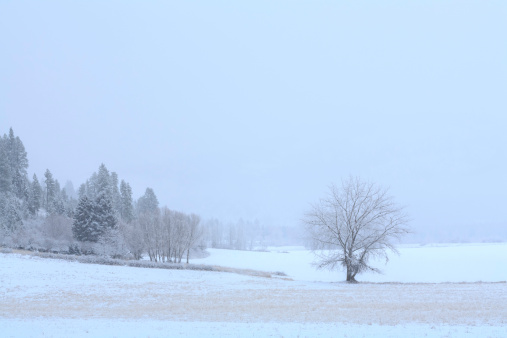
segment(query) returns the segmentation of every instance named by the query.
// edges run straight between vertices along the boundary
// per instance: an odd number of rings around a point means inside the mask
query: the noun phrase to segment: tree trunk
[[[347,277],[346,281],[350,283],[357,283],[357,281],[355,279],[355,274],[356,274],[353,269],[349,266],[347,266]]]

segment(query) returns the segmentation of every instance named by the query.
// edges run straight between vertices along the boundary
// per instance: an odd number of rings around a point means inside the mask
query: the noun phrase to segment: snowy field
[[[167,270],[95,265],[16,254],[0,254],[0,324],[2,337],[114,337],[206,336],[363,337],[507,337],[507,245],[503,244],[402,247],[400,257],[393,257],[381,276],[360,276],[361,284],[342,284],[343,273],[317,272],[309,265],[313,256],[300,248],[275,248],[268,252],[250,252],[223,250],[210,250],[210,256],[192,262],[286,273],[288,278],[265,278],[231,273]],[[368,283],[386,281],[394,283]]]
[[[370,282],[434,283],[451,282],[492,282],[507,281],[507,243],[483,243],[479,244],[438,244],[421,246],[417,245],[405,245],[398,248],[400,255],[390,254],[389,262],[380,261],[374,265],[382,270],[383,274],[369,273],[361,274],[356,277],[357,281]],[[294,280],[335,282],[345,280],[345,273],[340,271],[317,270],[311,265],[315,257],[311,251],[306,250],[302,247],[275,247],[268,248],[267,252],[235,251],[216,249],[208,249],[210,256],[204,259],[195,259],[190,263],[220,265],[238,268],[247,268],[271,272],[280,271],[285,273]]]

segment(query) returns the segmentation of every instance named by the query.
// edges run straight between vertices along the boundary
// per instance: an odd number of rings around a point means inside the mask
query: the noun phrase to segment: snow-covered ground
[[[231,336],[386,337],[507,337],[507,286],[506,281],[506,244],[446,246],[402,247],[400,257],[394,258],[384,269],[386,280],[411,283],[364,283],[352,285],[336,282],[344,279],[342,274],[334,272],[327,277],[309,267],[312,257],[308,252],[299,248],[276,248],[269,252],[246,252],[223,250],[210,250],[210,256],[193,262],[270,271],[284,271],[292,280],[215,272],[166,270],[84,264],[17,254],[0,254],[0,331],[2,337],[61,337],[102,336],[106,337],[213,336]],[[445,266],[461,276],[450,279]],[[458,283],[412,283],[433,281],[441,282],[450,280]],[[482,283],[459,283],[478,280],[489,281]],[[361,280],[376,281],[365,275]],[[417,281],[417,275],[425,278]]]
[[[395,326],[374,324],[370,325],[345,324],[341,323],[277,323],[269,322],[265,323],[205,322],[180,322],[144,319],[137,320],[111,319],[0,319],[2,337],[136,337],[348,337],[352,338],[361,337],[390,337],[394,338],[407,337],[413,338],[424,337],[464,337],[475,338],[479,337],[502,338],[506,337],[506,327],[492,326],[453,326],[445,325],[405,324]]]
[[[492,282],[507,281],[507,243],[482,243],[480,244],[440,244],[420,246],[416,245],[406,245],[398,247],[400,255],[390,254],[389,262],[381,261],[376,262],[376,266],[382,270],[384,274],[367,273],[356,276],[359,281],[370,282],[436,283],[445,282]],[[335,282],[345,280],[345,275],[343,271],[317,270],[311,265],[315,258],[313,253],[301,247],[273,247],[264,252],[240,251],[234,251],[219,249],[208,249],[211,255],[206,258],[192,260],[192,263],[218,265],[275,272],[280,271],[285,273],[294,280]]]

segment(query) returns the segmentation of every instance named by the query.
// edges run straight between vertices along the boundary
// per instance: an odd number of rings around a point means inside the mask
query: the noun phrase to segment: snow
[[[379,325],[360,325],[335,323],[254,323],[210,322],[182,322],[151,320],[130,320],[90,319],[13,319],[8,320],[0,318],[0,322],[3,337],[86,337],[208,337],[212,336],[221,337],[341,337],[391,337],[395,338],[402,337],[471,337],[505,337],[507,332],[505,327],[484,326],[480,327],[454,326],[439,326],[420,324],[406,324],[397,326]]]
[[[387,264],[383,261],[376,262],[376,266],[382,270],[384,274],[367,273],[356,276],[359,281],[370,282],[432,283],[449,282],[492,282],[507,281],[507,243],[480,244],[458,244],[414,246],[406,245],[399,248],[400,255],[391,254]],[[311,252],[301,247],[270,247],[266,252],[234,251],[219,249],[208,249],[211,255],[203,259],[193,259],[192,263],[201,264],[221,265],[238,268],[245,268],[275,272],[280,271],[285,273],[294,280],[334,282],[345,280],[344,271],[317,270],[311,265],[315,258]]]
[[[0,254],[0,325],[3,337],[79,337],[236,336],[387,337],[479,337],[507,337],[507,287],[505,274],[506,244],[489,244],[483,245],[416,246],[401,248],[401,256],[392,259],[381,277],[397,283],[368,283],[352,284],[342,283],[343,275],[339,272],[317,272],[309,265],[313,256],[301,248],[270,248],[270,252],[254,252],[223,250],[210,250],[210,256],[193,262],[269,271],[284,271],[288,277],[269,278],[221,272],[152,269],[88,264],[17,254]],[[375,281],[366,274],[361,280]],[[480,279],[487,282],[469,283]],[[441,283],[450,280],[457,283]]]

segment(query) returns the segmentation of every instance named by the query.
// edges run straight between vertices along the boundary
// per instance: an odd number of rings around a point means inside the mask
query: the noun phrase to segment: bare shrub
[[[45,238],[53,239],[55,240],[71,242],[73,241],[72,224],[72,219],[62,215],[53,214],[48,216],[42,224],[41,228],[42,234]]]

